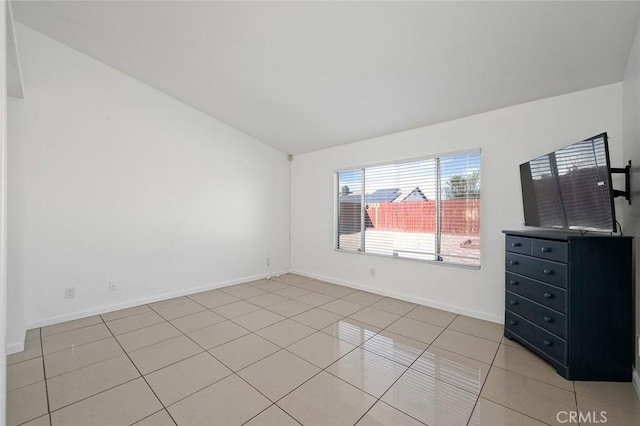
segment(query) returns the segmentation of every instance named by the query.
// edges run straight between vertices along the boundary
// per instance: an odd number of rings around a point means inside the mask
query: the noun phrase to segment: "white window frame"
[[[334,192],[334,215],[333,238],[333,250],[338,253],[345,253],[359,255],[363,255],[405,261],[425,263],[458,268],[478,270],[481,269],[482,256],[478,265],[473,265],[444,261],[424,259],[420,259],[367,252],[365,248],[365,232],[361,232],[361,250],[350,250],[338,248],[338,241],[339,199],[340,195],[339,180],[339,173],[356,170],[362,170],[362,182],[363,188],[366,188],[365,183],[365,169],[369,168],[392,165],[398,165],[425,160],[437,159],[438,161],[442,158],[460,156],[468,154],[480,154],[480,176],[482,176],[482,152],[481,148],[477,148],[467,150],[435,154],[433,155],[399,159],[391,161],[361,165],[356,165],[333,170],[334,182],[333,188]],[[437,194],[437,200],[436,205],[438,209],[441,199],[440,165],[436,166],[437,182],[436,188]],[[363,223],[365,219],[365,192],[363,189],[361,201],[361,229],[365,228]],[[441,239],[441,229],[436,229],[436,238]],[[436,227],[440,226],[442,222],[435,220]],[[482,253],[482,238],[480,238],[480,253]],[[480,215],[480,228],[482,231],[482,215]],[[482,192],[482,186],[479,191]]]

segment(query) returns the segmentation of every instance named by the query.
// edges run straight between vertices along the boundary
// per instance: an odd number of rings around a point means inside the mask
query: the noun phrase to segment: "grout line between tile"
[[[80,367],[74,368],[71,369],[62,373],[54,375],[50,377],[46,377],[46,371],[45,374],[45,380],[49,380],[74,371],[101,363],[118,357],[124,355],[120,353],[111,357],[87,364]],[[94,342],[90,343],[94,343],[109,339],[112,337],[110,337]],[[80,346],[84,346],[86,345],[82,345]]]
[[[503,370],[510,373],[516,374],[546,385],[554,387],[567,392],[575,393],[577,398],[577,393],[575,390],[575,380],[566,380],[572,383],[571,384],[572,389],[570,390],[552,383],[546,382],[548,381],[541,380],[536,377],[529,376],[517,371],[512,370],[499,366],[494,366],[492,361],[491,367],[495,367],[497,369]],[[504,345],[502,342],[498,347],[498,352],[501,346],[508,347],[509,349],[513,349],[529,353],[529,351],[525,348],[520,348]],[[497,351],[496,354],[497,357]],[[495,356],[494,359],[495,362]]]
[[[439,327],[443,327],[446,329],[461,315],[453,313],[454,317],[445,325],[438,324],[431,322],[408,316],[410,313],[425,305],[418,305],[404,315],[405,317],[431,325],[437,326]],[[434,308],[432,309],[436,309],[438,308]],[[444,311],[447,312],[449,311]]]
[[[138,367],[133,361],[128,353],[124,349],[111,330],[109,330],[113,337],[116,341],[134,367],[138,372],[140,376],[145,382],[148,387],[154,395],[162,407],[166,409],[165,405],[162,402],[156,393]],[[169,411],[167,409],[167,412],[173,422],[177,425],[177,423]],[[131,380],[136,380],[136,378]]]
[[[98,314],[99,315],[93,315],[99,317],[100,321],[93,324],[90,324],[79,327],[61,331],[59,332],[49,334],[45,336],[43,336],[41,331],[41,335],[40,340],[42,341],[43,339],[51,337],[70,332],[78,331],[79,330],[94,326],[103,323],[102,317]],[[89,317],[80,318],[77,320],[82,320],[83,319],[90,318],[93,316],[89,316]],[[58,325],[56,324],[52,324],[52,326]],[[41,329],[45,327],[40,327]],[[37,340],[35,339],[30,339],[33,340]],[[25,339],[25,343],[27,342]],[[72,321],[78,321],[74,320]]]
[[[371,406],[368,410],[366,410],[364,414],[360,417],[356,423],[375,405],[379,400],[382,396],[378,398],[355,386],[339,377],[336,376],[327,371],[326,370],[341,359],[360,347],[362,343],[360,345],[356,345],[353,349],[347,352],[343,355],[337,359],[335,360],[324,368],[320,369],[321,370],[300,384],[284,395],[275,401],[274,400],[274,405],[278,406],[281,409],[287,414],[295,419],[295,417],[289,413],[282,407],[277,404],[280,400],[281,401],[289,395],[311,380],[312,380],[323,372],[325,372],[333,377],[334,377],[352,387],[353,387],[359,391],[371,396],[376,400]],[[305,360],[297,355],[289,351],[285,348],[281,349],[284,350],[291,354],[316,367],[321,368],[319,367],[309,361]],[[394,382],[387,390],[387,392],[394,383],[401,377],[404,373],[397,378]],[[401,318],[402,318],[402,316],[393,321],[389,326]],[[364,341],[368,340],[378,334],[379,334],[379,332],[377,333],[373,333],[375,334],[368,339]],[[316,330],[317,333],[319,331],[322,332],[321,330]],[[408,366],[406,371],[405,369],[405,373],[407,371],[409,367]],[[343,318],[341,319],[348,318],[343,316]],[[382,331],[387,328],[379,330]],[[241,379],[242,377],[238,375]],[[267,399],[272,400],[267,397]],[[367,307],[363,307],[363,309],[365,308]],[[421,354],[425,352],[423,350],[423,352]]]
[[[167,412],[173,422],[173,418],[171,417],[166,409],[167,408],[163,408],[159,410],[137,421],[130,426],[134,426],[147,419],[161,412]],[[175,422],[174,423],[175,425]]]
[[[49,422],[51,425],[50,406],[49,395],[47,377],[46,372],[46,368],[44,360],[44,352],[42,358],[43,378],[45,387],[45,391],[47,404],[47,414],[49,417]],[[42,340],[41,342],[40,340],[41,347],[42,349]],[[40,339],[41,340],[42,336]],[[40,335],[41,336],[41,332]]]
[[[84,400],[100,394],[109,390],[114,389],[114,388],[130,382],[139,378],[142,378],[149,387],[156,397],[160,403],[164,410],[166,410],[169,415],[174,423],[175,421],[167,409],[167,408],[158,397],[153,389],[147,381],[145,376],[139,369],[133,361],[129,355],[129,354],[122,346],[111,329],[107,326],[106,322],[107,323],[101,315],[97,315],[100,321],[95,324],[88,325],[84,327],[80,327],[76,329],[68,330],[60,333],[56,333],[51,335],[52,336],[70,331],[73,331],[88,327],[97,325],[101,323],[105,325],[111,335],[111,336],[103,339],[99,339],[93,342],[91,342],[78,346],[82,346],[93,343],[113,337],[113,338],[119,346],[123,352],[123,353],[130,361],[134,366],[138,372],[140,376],[124,382],[110,388],[97,393],[86,397],[67,405],[54,410],[54,412]],[[163,322],[167,322],[173,327],[177,329],[181,334],[185,336],[195,344],[199,346],[203,351],[186,358],[185,359],[188,359],[194,356],[199,355],[204,352],[206,352],[215,359],[219,361],[223,365],[231,371],[232,373],[203,388],[198,390],[183,398],[181,400],[186,398],[196,393],[201,391],[223,379],[228,377],[231,375],[236,375],[242,380],[246,382],[242,377],[235,372],[220,360],[218,359],[212,354],[208,351],[215,348],[215,347],[208,350],[205,349],[192,339],[185,333],[178,329],[170,323],[170,321],[165,318],[149,305],[145,305],[153,312],[160,316],[163,320]],[[49,378],[46,377],[46,372],[44,362],[45,353],[42,353],[43,371],[44,376],[45,388],[47,400],[47,409],[50,423],[51,419],[50,413],[51,415],[49,400],[49,395],[47,385],[47,380],[76,370],[103,362],[108,360],[104,360],[81,367],[73,369],[59,375],[53,376]],[[126,332],[120,334],[125,334],[131,332],[137,331],[146,328],[156,325],[160,324],[162,322],[158,322],[160,323],[153,324],[143,327],[136,329],[130,330]],[[230,321],[246,330],[251,334],[255,334],[259,337],[262,337],[253,331],[248,330],[235,322],[229,319],[228,320]],[[131,317],[138,315],[144,314],[146,312],[141,312],[143,313],[134,314],[119,318],[113,320],[113,321]],[[315,306],[311,306],[309,310],[317,308],[327,303],[330,303],[335,300],[342,299],[340,298],[334,298],[334,299],[321,305]],[[184,359],[173,363],[172,363],[154,371],[159,371],[170,366],[185,360]],[[282,320],[257,330],[258,331],[262,329],[281,322],[287,319],[291,319],[290,317],[286,317]],[[310,380],[321,372],[326,370],[329,366],[324,369],[322,369],[316,374],[300,385],[300,386]],[[247,334],[231,340],[220,345],[216,346],[217,347],[246,336]],[[213,311],[213,309],[208,308],[189,298],[189,299],[203,307],[208,310]],[[45,355],[51,355],[55,353],[62,352],[69,349],[64,349],[64,350],[53,352]],[[352,350],[342,355],[345,356],[349,353],[357,348],[359,346],[355,346]],[[247,382],[249,385],[261,394],[263,393]],[[172,339],[170,338],[154,343],[155,344],[168,340]],[[260,361],[266,357],[260,359],[251,364],[252,365]],[[42,335],[39,340],[42,348]],[[280,350],[287,350],[284,348],[280,347],[280,345],[275,345],[281,348]],[[269,309],[258,306],[254,304],[256,306],[261,309]],[[290,353],[298,358],[298,356],[294,354],[289,351],[286,352]],[[185,315],[186,316],[191,315],[198,312],[192,313]],[[315,330],[313,334],[318,331],[322,332],[322,330]],[[177,319],[182,317],[176,317],[171,320]],[[264,397],[270,400],[267,396],[263,394]],[[298,341],[303,339],[308,336],[306,336],[298,340]],[[228,303],[234,303],[238,301],[233,301]],[[284,410],[287,415],[292,416]],[[142,349],[142,347],[135,349],[137,350]],[[177,401],[171,404],[172,405],[180,401]],[[292,284],[283,283],[290,286]],[[286,298],[290,300],[294,300],[296,299]],[[343,319],[347,317],[341,315]],[[268,292],[265,294],[269,294],[273,292]],[[153,345],[147,345],[146,348]],[[361,310],[367,307],[365,306],[360,310]],[[119,354],[116,356],[120,356],[123,354]],[[248,367],[246,365],[243,369]],[[241,300],[247,300],[245,299],[238,299]],[[178,337],[177,335],[172,338]],[[153,373],[152,371],[147,374]],[[313,290],[312,293],[316,293]],[[223,304],[222,307],[227,304]],[[246,303],[251,303],[250,301]],[[329,310],[325,312],[330,312]],[[43,337],[48,337],[47,335]],[[304,360],[306,362],[310,362],[305,360]],[[141,418],[138,422],[142,420]],[[310,328],[316,329],[313,327]],[[113,357],[108,359],[115,358]],[[177,302],[178,304],[181,302]],[[290,343],[292,344],[296,342]],[[28,360],[24,360],[23,362]],[[304,281],[307,282],[309,281]],[[334,296],[329,296],[332,297]],[[302,303],[304,302],[299,302]],[[336,314],[339,315],[341,314]],[[205,328],[207,327],[202,327]],[[331,365],[334,363],[330,364]]]
[[[428,344],[426,348],[414,360],[396,380],[388,387],[386,391],[381,394],[371,406],[360,417],[356,422],[356,424],[379,402],[384,396],[409,370],[415,363],[429,348],[432,344]],[[396,322],[405,317],[411,310],[395,320],[386,327],[381,330],[382,331],[386,330]],[[392,407],[412,418],[414,417],[396,407]],[[432,342],[436,340],[447,328],[443,328],[443,330],[434,338]],[[435,378],[436,381],[440,379]],[[365,348],[362,349],[366,350]]]
[[[198,392],[200,392],[214,385],[220,381],[225,379],[233,375],[246,383],[252,388],[264,397],[271,402],[271,400],[265,395],[252,385],[245,380],[226,364],[221,360],[217,358],[207,350],[200,345],[188,336],[186,334],[184,335],[219,362],[232,372],[232,373],[198,390],[189,394],[178,400],[169,405],[169,407],[174,405],[183,400],[193,395]],[[244,335],[223,344],[216,346],[217,347],[230,342],[246,336],[250,334],[256,334],[253,332],[249,331],[249,334]],[[177,424],[174,418],[171,416],[172,420]],[[167,412],[171,415],[168,409],[167,408]],[[258,337],[262,337],[259,334]],[[259,360],[253,363],[259,362]],[[267,357],[261,358],[263,359]],[[214,348],[210,349],[211,350]],[[247,367],[242,367],[245,368]],[[155,370],[158,371],[160,370]]]
[[[234,375],[246,383],[252,388],[265,397],[268,401],[272,402],[271,406],[272,405],[276,405],[277,406],[278,405],[274,402],[268,397],[262,393],[259,389],[255,388],[252,384],[248,382],[241,376],[235,372],[227,365],[221,360],[217,358],[212,354],[209,351],[215,348],[215,347],[208,350],[206,350],[207,352],[221,363],[230,370],[232,371],[232,375]],[[308,379],[277,400],[278,401],[279,401],[284,398],[291,393],[310,380],[311,380],[319,374],[326,370],[333,363],[326,367],[327,368],[322,369]],[[265,339],[254,331],[248,330],[249,334],[236,338],[217,346],[216,347],[221,346],[230,342],[246,336],[250,334],[254,334],[259,337]],[[215,381],[217,382],[212,383],[204,388],[197,391],[186,396],[180,400],[175,402],[170,405],[173,405],[186,398],[211,386],[212,386],[219,381]],[[240,371],[270,356],[274,354],[271,354],[264,357],[259,360],[257,360],[237,371]],[[256,331],[262,330],[262,329],[278,323],[282,322],[287,319],[292,319],[290,318],[286,318],[282,320],[257,330]],[[279,345],[275,344],[282,349],[279,350],[284,350],[293,355],[301,359],[298,355],[292,353]],[[279,405],[278,408],[282,409],[285,413],[291,417],[293,417],[293,416],[281,407]],[[203,347],[196,342],[192,340],[188,335],[187,337],[199,346],[204,349]],[[318,367],[308,361],[303,359],[306,362],[318,368],[320,367]],[[238,324],[231,320],[228,320],[239,326],[243,328],[240,324]],[[349,351],[342,356],[345,356],[352,351]],[[359,346],[355,346],[352,350],[353,351]],[[322,330],[313,329],[316,331],[314,333]],[[306,336],[302,338],[298,340],[298,341],[303,339],[308,336]],[[354,385],[348,384],[352,387]],[[230,376],[231,375],[224,377],[226,378]],[[295,418],[293,419],[297,421]],[[339,359],[342,358],[341,356]],[[259,412],[257,415],[260,414]],[[247,420],[250,421],[251,419]],[[247,330],[246,327],[245,330]],[[274,352],[275,353],[279,351]]]
[[[255,334],[255,333],[245,328],[245,330],[249,331],[249,333],[238,337],[229,341],[216,346],[208,350],[206,349],[191,338],[191,337],[184,333],[182,334],[186,337],[203,350],[203,351],[207,353],[231,371],[231,374],[228,375],[194,392],[193,392],[186,396],[176,401],[169,405],[169,407],[195,394],[196,393],[208,388],[212,386],[220,381],[225,379],[233,375],[237,376],[237,377],[246,382],[245,380],[226,364],[221,360],[216,357],[212,354],[209,351],[215,348],[239,339],[246,336],[250,334]],[[246,383],[262,395],[269,401],[271,400],[263,394],[249,383]],[[175,419],[171,416],[174,421],[175,423]],[[155,370],[160,371],[161,369]],[[169,367],[166,366],[162,368]],[[168,410],[166,411],[170,414]],[[238,325],[243,328],[242,326]],[[256,361],[254,362],[260,362]]]
[[[576,395],[576,398],[578,393],[574,390],[570,390],[565,388],[539,379],[535,377],[529,376],[516,371],[511,370],[495,365],[491,364],[491,369],[495,369],[504,371],[508,373],[518,375],[530,380],[532,380],[541,384],[555,388],[562,391],[572,393]],[[511,410],[518,411],[513,409]]]
[[[358,425],[356,424],[361,421],[366,415],[374,407],[378,404],[383,404],[388,406],[393,409],[398,411],[403,414],[419,423],[420,424],[425,426],[429,426],[427,424],[411,415],[389,404],[384,401],[382,401],[382,397],[380,397],[358,420],[354,425]]]
[[[542,424],[549,425],[543,421],[521,412],[498,402],[491,400],[487,398],[483,398],[490,402],[506,409],[514,412],[531,419]],[[470,426],[470,418],[468,424],[466,425]],[[478,401],[478,403],[480,398],[479,396]],[[475,407],[474,405],[474,409],[475,411]],[[473,413],[472,411],[472,415],[473,417]],[[580,426],[579,423],[578,426]]]
[[[8,393],[16,391],[43,381],[46,381],[46,374],[42,380],[38,380],[34,382],[23,385],[15,388],[9,389],[7,385],[6,392],[7,393]],[[42,357],[35,357],[28,360],[26,360],[9,365],[6,366],[8,371],[8,367],[16,366],[22,363],[30,361],[34,361],[38,358],[43,358],[42,361],[44,364],[44,358]],[[43,376],[44,374],[44,365],[43,367]]]
[[[144,312],[140,312],[127,314],[121,317],[115,318],[109,320],[105,320],[103,316],[113,312],[117,312],[123,310],[141,307],[143,306],[148,308],[149,309],[150,309],[147,304],[141,304],[143,305],[138,305],[113,311],[102,313],[104,314],[98,314],[101,318],[104,323],[105,323],[122,319],[128,318],[148,312],[148,311]]]
[[[522,374],[509,370],[503,369],[500,367],[494,365],[495,359],[500,348],[500,345],[503,345],[502,341],[501,341],[495,353],[488,372],[484,383],[480,390],[479,396],[474,407],[474,412],[481,396],[482,391],[488,379],[489,375],[494,368],[499,369],[515,374],[523,376],[547,385],[549,386],[553,386],[559,389],[569,392],[568,390],[543,381],[541,381],[531,377],[522,375]],[[539,422],[544,423],[543,421],[533,417],[527,414],[508,406],[502,404],[496,401],[491,400],[487,399],[493,403],[498,405]],[[574,398],[576,402],[576,408],[577,406],[577,394],[575,391],[575,385],[573,385],[574,391],[573,389]],[[470,418],[466,425],[469,426],[471,419]],[[473,410],[472,415],[473,417]]]
[[[134,330],[130,332],[124,333],[121,334],[116,336],[116,335],[113,336],[116,341],[120,344],[120,343],[117,336],[122,336],[129,333],[141,331],[147,328],[153,327],[161,324],[163,323],[157,323],[138,329]],[[163,339],[148,345],[145,345],[137,348],[130,351],[129,352],[137,351],[137,350],[141,349],[169,340],[179,336],[172,336],[167,338],[163,338]],[[176,330],[182,334],[184,334],[184,333],[168,321],[163,321],[167,323]],[[120,346],[125,350],[124,349],[121,344]],[[125,352],[127,352],[126,349]],[[207,327],[202,327],[205,328]]]
[[[201,351],[187,357],[171,363],[164,366],[148,372],[143,374],[141,372],[141,376],[145,377],[152,374],[179,363],[186,360],[190,359],[203,353],[209,352],[205,350],[201,350]],[[177,338],[181,336],[176,336],[173,338]],[[134,352],[136,351],[131,351]]]
[[[48,414],[41,415],[32,419],[25,421],[27,422],[20,423],[16,426],[21,426],[25,425],[30,422],[37,420],[43,417],[47,416],[49,421],[49,426],[51,426],[51,422],[50,413],[46,413]]]
[[[482,385],[478,394],[478,396],[472,409],[471,414],[467,422],[467,426],[469,426],[471,419],[479,401],[481,396],[482,390],[483,390],[490,373],[492,368],[494,367],[493,365],[498,352],[500,347],[499,343],[497,347],[492,359],[489,370],[485,379]]]
[[[489,339],[472,334],[466,332],[453,329],[450,329],[448,325],[445,329],[455,332],[463,334],[490,342],[495,343],[497,343],[499,346],[501,343],[501,341],[497,341]]]
[[[247,424],[260,415],[265,412],[269,409],[273,407],[277,407],[276,408],[281,410],[282,411],[289,417],[298,424],[302,426],[305,426],[296,419],[276,404],[272,403],[270,406],[261,411],[251,418],[242,424],[242,425],[246,425]]]
[[[231,319],[227,318],[222,315],[220,316],[248,331],[249,333],[228,341],[207,350],[192,339],[185,333],[175,327],[171,322],[175,320],[199,313],[205,311],[194,312],[168,320],[165,318],[152,307],[148,305],[143,305],[148,307],[153,312],[160,316],[163,320],[163,321],[168,323],[182,335],[186,336],[191,341],[231,371],[232,373],[200,389],[193,392],[177,401],[167,406],[162,403],[153,389],[147,381],[145,376],[141,372],[130,357],[128,352],[124,349],[114,334],[108,326],[107,327],[111,335],[110,337],[113,337],[124,353],[129,359],[145,382],[147,384],[158,400],[163,408],[160,410],[150,415],[154,415],[163,410],[167,411],[172,421],[175,421],[169,412],[167,408],[198,392],[200,392],[205,389],[232,375],[235,375],[254,389],[268,400],[272,400],[269,398],[245,380],[227,365],[213,355],[210,351],[218,347],[234,341],[252,334],[264,339],[265,338],[261,336],[256,332],[268,327],[278,324],[288,319],[290,319],[300,324],[306,325],[292,318],[297,315],[299,315],[317,308],[327,312],[341,316],[341,318],[331,324],[335,324],[335,322],[349,318],[353,315],[385,299],[384,298],[367,305],[362,305],[361,303],[351,302],[361,306],[361,308],[347,316],[322,309],[322,306],[337,300],[342,300],[346,297],[348,297],[357,291],[345,295],[341,297],[337,297],[318,292],[320,291],[309,290],[310,294],[319,294],[333,298],[332,300],[321,304],[317,306],[313,306],[309,305],[309,309],[290,317],[283,316],[285,318],[254,331],[247,329],[233,320],[237,318]],[[382,399],[387,393],[413,366],[416,362],[433,344],[433,343],[444,331],[449,330],[451,325],[458,316],[459,315],[454,316],[442,330],[427,346],[408,366],[401,364],[394,360],[379,354],[376,354],[405,368],[404,372],[398,376],[398,378],[388,387],[386,391],[382,393],[380,397],[376,397],[344,380],[334,375],[326,370],[358,348],[365,350],[368,350],[363,347],[364,343],[384,331],[389,331],[388,329],[399,320],[406,317],[424,323],[440,327],[442,327],[442,325],[431,323],[427,321],[423,321],[419,319],[413,318],[406,316],[422,305],[417,305],[407,312],[400,316],[385,327],[376,332],[371,331],[371,336],[365,339],[360,343],[324,368],[322,368],[315,374],[300,384],[280,398],[271,402],[273,403],[247,421],[247,422],[256,417],[274,405],[285,412],[289,416],[293,418],[297,423],[297,420],[289,413],[277,404],[306,383],[313,379],[323,372],[326,372],[332,376],[368,395],[370,395],[375,398],[375,402],[362,414],[358,420],[359,422],[378,402],[386,404]],[[209,308],[195,300],[194,300],[189,297],[194,295],[186,295],[187,301],[189,300],[201,306],[205,309],[217,314],[214,309],[233,303],[235,303],[241,300],[254,305],[261,309],[263,309],[276,314],[282,315],[268,309],[280,303],[284,303],[285,301],[267,307],[263,307],[256,305],[248,300],[246,300],[251,298],[239,298],[236,296],[221,289],[216,290],[222,290],[223,295],[224,294],[230,295],[238,299],[221,305],[214,308]],[[45,357],[57,353],[62,352],[69,349],[63,349],[63,350],[50,353],[45,355],[42,351],[42,357],[44,376],[45,388],[47,396],[47,405],[49,420],[51,423],[49,396],[47,384],[47,380],[52,379],[46,377]],[[284,347],[276,344],[280,349],[274,353],[283,350],[290,354],[302,359],[318,368],[319,367],[293,353],[286,348],[304,339],[309,336],[305,336],[291,343]],[[486,383],[486,378],[479,392],[476,396],[476,399],[467,423],[468,425],[478,404],[481,393]],[[302,284],[312,281],[312,279],[296,284],[292,284],[288,282],[275,279],[274,282],[278,282],[291,287],[308,290],[303,287],[298,287]],[[108,389],[87,397],[66,406],[71,405],[109,390],[139,378],[137,377],[128,381],[127,381]],[[201,354],[204,352],[200,352],[177,362],[175,362],[153,371],[156,372],[193,357]],[[498,342],[498,348],[494,354],[493,359],[490,364],[490,368],[487,374],[487,379],[490,372],[494,367],[493,362],[494,364],[497,354],[497,352],[502,342]],[[334,338],[344,341],[347,340],[340,339],[330,334],[323,331],[325,327],[318,329],[311,327],[314,331],[312,335],[319,331]],[[79,330],[80,329],[101,324],[99,323],[89,325],[75,329],[65,331],[58,333],[52,334],[49,336],[54,336],[62,333]],[[251,286],[245,283],[242,283],[252,288],[258,288],[268,294],[274,294],[282,289],[277,289],[272,291],[266,290],[262,288]],[[462,331],[454,330],[454,331],[485,340],[495,343],[493,340],[487,339],[468,333]],[[263,360],[273,354],[270,354],[260,359],[255,361],[239,370],[240,371],[250,366]],[[130,332],[137,331],[160,324],[162,322],[132,330],[127,331],[125,334]],[[142,349],[167,340],[178,337],[180,335],[156,342],[151,345],[147,345],[140,348],[136,348],[136,350]],[[144,312],[136,314],[128,315],[124,317],[114,319],[113,321],[131,317],[146,313]],[[294,298],[283,296],[289,301],[294,301],[305,304],[304,303]],[[208,325],[189,332],[189,333],[221,323],[219,323]],[[573,389],[574,397],[577,407],[577,394],[574,385]],[[82,346],[110,338],[106,336],[106,338],[87,343],[79,346]],[[106,322],[102,316],[98,315],[101,321],[101,323],[106,325]],[[527,415],[509,407],[504,407],[517,412],[525,416]],[[392,406],[394,408],[413,418],[413,417],[399,409]],[[42,350],[42,340],[43,336],[39,338]],[[64,374],[77,370],[77,368],[61,374]],[[452,386],[462,389],[455,385],[445,382]],[[396,313],[382,310],[384,312],[394,314]],[[417,340],[410,337],[402,336],[415,340]],[[21,363],[29,360],[24,360],[18,363]],[[436,380],[441,380],[436,377],[433,378]],[[139,422],[145,419],[141,419],[136,422]],[[57,411],[65,407],[54,410]],[[106,361],[105,359],[98,362]],[[374,326],[376,329],[380,327]],[[152,371],[146,375],[153,373]],[[473,394],[473,392],[465,391],[468,392]],[[370,325],[365,322],[362,323]],[[116,356],[122,355],[121,353]],[[48,335],[43,337],[49,337]],[[346,341],[349,343],[354,344],[353,343]],[[97,364],[93,363],[92,365]],[[83,366],[82,368],[87,367]],[[565,390],[567,389],[561,388]],[[531,418],[530,416],[526,416]]]
[[[364,416],[377,402],[381,400],[382,396],[387,392],[385,391],[379,398],[355,386],[339,377],[336,376],[326,370],[341,359],[346,356],[350,353],[357,349],[361,347],[363,343],[370,339],[374,337],[381,332],[385,330],[397,321],[406,316],[410,311],[403,315],[400,316],[386,327],[381,329],[379,333],[374,333],[373,335],[366,339],[359,345],[355,345],[355,347],[330,364],[324,368],[322,368],[315,374],[309,378],[280,398],[275,401],[273,401],[248,382],[237,373],[252,365],[257,363],[270,356],[274,354],[270,354],[244,367],[237,372],[233,372],[233,371],[230,367],[220,360],[216,358],[217,360],[232,371],[232,374],[234,374],[266,398],[270,401],[272,401],[272,405],[276,405],[278,408],[282,409],[285,413],[291,417],[294,417],[281,407],[277,405],[277,403],[306,383],[314,378],[324,371],[334,377],[366,394],[371,396],[371,397],[376,399],[376,402],[362,415]],[[397,361],[387,358],[382,355],[378,355],[393,362],[404,367],[406,367],[404,372],[387,388],[387,391],[406,373],[422,354],[427,351],[431,344],[429,344],[420,354],[408,367],[403,364],[397,363]],[[215,356],[209,352],[209,351],[238,339],[245,337],[250,334],[255,334],[259,337],[265,338],[256,333],[263,329],[282,322],[285,320],[282,320],[275,323],[269,325],[265,327],[259,329],[255,331],[247,330],[250,333],[237,338],[221,344],[210,349],[206,350],[209,354],[215,358]],[[320,368],[316,365],[300,357],[296,354],[288,350],[287,348],[292,345],[308,337],[309,336],[305,336],[291,343],[285,347],[276,344],[276,346],[280,347],[279,351],[283,350],[298,358],[299,358],[308,363],[315,366],[316,368]],[[171,404],[172,405],[187,398],[192,395],[205,389],[213,385],[219,381],[230,376],[229,375],[213,383],[209,384],[209,385],[190,394]],[[342,316],[342,319],[350,317],[328,311],[325,311],[334,314]],[[311,326],[315,331],[311,334],[314,334],[318,332],[322,332],[322,329],[318,330]],[[318,308],[324,311],[324,310],[320,308],[325,304],[314,307],[310,307],[312,309]],[[367,308],[367,306],[363,306],[362,308],[355,312],[350,315],[352,315],[361,310]],[[438,338],[446,328],[446,326],[438,335],[434,340]],[[228,320],[232,322],[243,328],[240,324],[235,323],[232,319]],[[286,318],[297,322],[300,324],[305,325],[291,318]],[[162,368],[166,368],[176,363],[172,363]],[[159,372],[162,369],[154,370]],[[408,415],[409,414],[402,412],[405,414],[413,418],[413,417]],[[205,349],[204,348],[198,344],[201,348]],[[324,303],[331,303],[332,301]],[[396,410],[398,408],[392,407]],[[295,300],[294,298],[289,300]],[[330,335],[328,336],[336,338]],[[266,308],[260,308],[263,309],[268,309]],[[235,303],[234,301],[230,303]],[[424,341],[420,343],[425,343]],[[256,416],[260,414],[259,412]],[[339,298],[334,300],[341,299]],[[194,341],[194,343],[198,343]],[[361,348],[365,350],[367,349]],[[438,380],[440,379],[434,378]],[[240,299],[243,300],[245,299]],[[382,311],[385,312],[387,311]],[[333,324],[336,322],[332,323]],[[407,336],[402,336],[405,337]],[[416,339],[411,339],[414,340]],[[346,342],[349,343],[351,342]],[[400,411],[402,410],[397,410]]]
[[[117,357],[114,357],[104,360],[85,366],[73,369],[61,374],[47,378],[46,373],[46,366],[44,363],[44,355],[43,357],[43,368],[45,388],[46,395],[47,401],[47,415],[49,416],[49,420],[50,426],[52,422],[51,417],[52,413],[60,410],[97,395],[122,385],[130,382],[139,378],[139,377],[131,379],[109,388],[99,392],[80,399],[71,403],[58,408],[52,411],[50,406],[48,386],[48,380],[53,378],[58,377],[70,372],[106,361]],[[124,348],[120,347],[123,351],[124,355],[128,356]],[[136,369],[137,368],[134,363],[130,360]],[[104,320],[100,317],[102,322],[104,323]],[[107,338],[100,340],[105,340],[109,338]],[[117,341],[113,335],[113,338]],[[117,355],[121,356],[122,354]]]
[[[294,316],[302,314],[311,310],[315,308],[314,307],[298,301],[294,299],[288,299],[288,301],[293,301],[304,305],[309,307],[310,308],[295,314],[288,317],[286,318],[290,319]],[[286,316],[282,314],[268,308],[264,308],[270,311],[279,315]],[[276,306],[282,303],[286,303],[286,301],[275,305],[273,305],[270,307]]]
[[[183,318],[203,312],[210,309],[205,307],[203,310],[198,311],[189,313],[190,314],[183,315],[169,319],[165,318],[162,314],[154,310],[154,312],[158,315],[165,321],[171,323],[171,321],[177,320]],[[193,302],[196,303],[198,302]]]
[[[49,414],[51,414],[61,410],[65,408],[76,404],[77,403],[81,402],[98,395],[118,387],[125,384],[129,383],[140,378],[141,377],[136,377],[131,379],[130,379],[123,382],[119,384],[103,390],[94,394],[89,395],[75,401],[67,404],[49,412]]]

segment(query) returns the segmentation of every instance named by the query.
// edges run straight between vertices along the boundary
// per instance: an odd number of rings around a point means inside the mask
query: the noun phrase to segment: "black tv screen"
[[[525,225],[537,227],[616,232],[616,225],[607,134],[604,133],[573,144],[520,165],[520,170],[525,220]]]

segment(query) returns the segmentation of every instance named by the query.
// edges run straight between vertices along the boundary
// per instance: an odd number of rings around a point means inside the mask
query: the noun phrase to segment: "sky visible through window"
[[[404,198],[418,186],[428,199],[434,199],[436,195],[435,177],[436,173],[436,164],[435,159],[428,159],[382,166],[367,167],[365,182],[367,194],[371,194],[377,190],[394,187],[401,189],[400,199]],[[471,153],[469,154],[459,155],[441,158],[441,179],[444,183],[453,175],[468,175],[479,169],[480,153]],[[339,187],[348,186],[350,193],[362,193],[362,169],[354,169],[339,172]],[[396,175],[411,175],[412,179],[406,182],[392,177]]]

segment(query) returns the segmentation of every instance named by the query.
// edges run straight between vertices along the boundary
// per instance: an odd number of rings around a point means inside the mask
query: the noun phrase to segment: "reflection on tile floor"
[[[28,331],[24,351],[7,357],[7,422],[8,426],[137,425],[356,425],[453,425],[476,426],[571,424],[568,413],[578,411],[583,415],[581,424],[640,425],[640,406],[631,383],[570,382],[557,375],[552,367],[514,342],[503,340],[500,325],[288,273],[274,280],[260,280]]]

